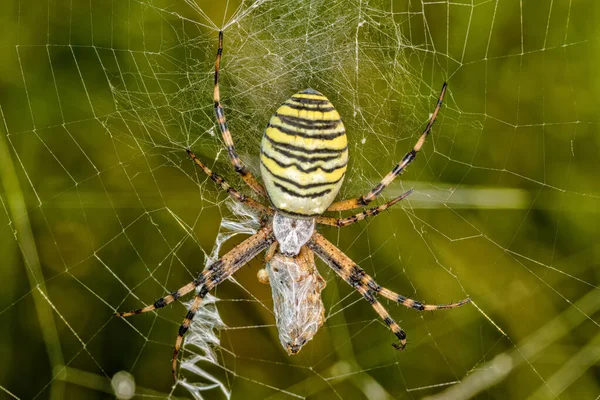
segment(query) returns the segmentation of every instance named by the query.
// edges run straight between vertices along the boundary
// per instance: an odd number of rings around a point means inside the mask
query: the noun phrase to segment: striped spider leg
[[[225,116],[224,110],[221,104],[220,97],[219,76],[220,64],[223,48],[223,32],[219,31],[219,41],[215,65],[214,86],[214,107],[219,127],[228,152],[228,154],[235,171],[239,174],[246,183],[249,186],[257,193],[264,197],[266,194],[264,187],[260,184],[254,176],[243,163],[236,152],[234,144]]]
[[[178,353],[183,342],[183,336],[187,331],[195,314],[199,308],[203,299],[210,290],[233,274],[262,251],[271,246],[274,241],[272,233],[272,225],[264,227],[255,234],[237,246],[218,260],[207,267],[198,278],[175,291],[157,300],[152,304],[133,311],[115,313],[119,317],[126,317],[162,308],[194,290],[200,288],[178,332],[172,363],[172,371],[174,379],[177,380],[176,371]],[[273,211],[252,199],[242,194],[232,187],[219,175],[213,172],[203,163],[199,160],[191,150],[186,150],[192,159],[208,176],[234,199],[254,209],[264,215],[272,215]]]
[[[235,200],[244,204],[254,209],[262,214],[270,215],[274,214],[275,211],[265,206],[253,199],[241,193],[230,185],[219,175],[210,170],[190,149],[186,150],[188,154],[195,163],[208,175],[211,180],[217,184]]]
[[[427,305],[398,294],[377,284],[374,279],[370,276],[339,249],[320,234],[316,232],[314,232],[308,245],[315,253],[343,279],[362,295],[372,306],[379,315],[400,341],[400,344],[392,344],[397,350],[403,350],[406,345],[406,334],[398,324],[391,318],[389,314],[377,299],[376,295],[380,295],[406,307],[422,311],[430,311],[442,309],[456,308],[468,303],[472,300],[469,297],[456,303],[440,305]]]
[[[407,153],[397,165],[366,195],[358,198],[339,201],[334,203],[328,207],[327,211],[343,211],[363,207],[375,200],[380,193],[390,184],[391,184],[398,175],[402,174],[409,164],[413,161],[423,145],[427,136],[430,132],[440,110],[447,87],[447,83],[444,82],[436,107],[425,129],[417,142],[411,151]]]
[[[152,305],[148,305],[140,309],[128,312],[115,313],[120,317],[126,317],[162,308],[199,287],[197,294],[178,332],[172,362],[172,371],[174,380],[177,381],[176,367],[178,354],[183,342],[183,338],[189,327],[204,298],[212,289],[232,275],[261,252],[269,247],[274,240],[271,226],[267,226],[245,240],[219,259],[207,266],[198,278],[172,293],[155,301]]]
[[[323,216],[316,217],[316,221],[318,224],[327,225],[341,227],[348,226],[364,219],[368,217],[374,217],[383,211],[409,196],[413,191],[412,189],[399,196],[377,207],[374,207],[352,216],[344,218],[339,218]]]

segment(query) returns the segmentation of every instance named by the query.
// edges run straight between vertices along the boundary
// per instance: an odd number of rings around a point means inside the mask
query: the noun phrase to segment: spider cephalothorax
[[[315,230],[317,224],[343,227],[379,213],[408,196],[410,191],[386,203],[346,218],[324,217],[323,212],[350,210],[367,206],[413,161],[430,131],[441,106],[446,87],[444,83],[437,105],[425,129],[413,149],[365,196],[332,203],[342,184],[348,160],[348,146],[344,127],[339,114],[325,96],[310,88],[292,96],[275,113],[269,122],[261,144],[261,173],[265,187],[260,184],[237,155],[221,104],[218,80],[223,36],[220,31],[216,63],[214,94],[216,116],[230,159],[235,170],[256,194],[268,198],[271,206],[266,206],[234,189],[220,176],[214,173],[189,150],[188,154],[203,171],[235,200],[261,214],[261,229],[204,269],[198,278],[179,289],[138,310],[115,314],[124,317],[161,308],[196,289],[197,294],[179,330],[172,362],[173,377],[177,379],[176,370],[177,356],[191,322],[208,292],[266,249],[266,269],[259,273],[260,280],[271,285],[277,326],[281,343],[289,354],[296,354],[317,332],[324,320],[324,308],[320,295],[326,284],[315,267],[314,253],[368,301],[401,343],[392,345],[401,351],[406,345],[406,334],[378,301],[376,296],[382,296],[407,307],[422,311],[460,307],[469,302],[469,298],[456,303],[441,305],[426,305],[398,294],[377,284],[369,275],[334,245]]]
[[[301,249],[308,241],[310,239],[315,228],[315,219],[301,219],[294,217],[289,217],[278,211],[274,216],[272,222],[275,239],[279,246],[279,250],[283,255],[292,257],[298,255]]]

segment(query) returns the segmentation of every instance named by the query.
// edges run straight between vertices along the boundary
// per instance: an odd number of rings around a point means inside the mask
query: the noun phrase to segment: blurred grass
[[[599,220],[597,77],[599,5],[593,2],[483,2],[474,6],[403,2],[293,2],[265,3],[227,28],[222,91],[231,127],[245,160],[256,167],[260,134],[270,113],[293,92],[311,85],[328,95],[341,112],[348,130],[352,162],[342,195],[357,196],[372,187],[410,147],[432,108],[442,80],[448,79],[450,91],[432,137],[403,180],[389,188],[389,197],[414,186],[417,192],[400,208],[361,225],[322,232],[387,287],[429,302],[446,302],[470,295],[491,323],[475,307],[424,315],[386,304],[409,335],[409,349],[402,354],[390,350],[391,337],[371,308],[322,267],[329,284],[323,295],[329,318],[317,336],[297,357],[288,358],[280,348],[269,309],[270,290],[256,282],[258,259],[235,275],[241,286],[225,283],[218,290],[220,312],[231,329],[222,331],[222,364],[233,373],[210,369],[227,379],[234,398],[288,398],[284,391],[314,398],[419,398],[438,395],[448,398],[534,398],[593,399],[600,393],[597,362],[598,308],[581,306],[598,298]],[[136,307],[186,283],[202,269],[227,210],[224,197],[187,161],[184,149],[187,145],[239,187],[215,134],[210,86],[217,31],[184,20],[206,20],[181,2],[73,2],[51,0],[39,8],[11,0],[0,17],[0,106],[2,110],[0,213],[0,327],[0,395],[21,398],[110,398],[110,380],[117,371],[128,370],[135,376],[140,396],[168,396],[171,391],[169,360],[177,328],[185,312],[180,304],[153,316],[140,316],[125,323],[112,318],[113,311]],[[198,2],[198,6],[217,27],[232,17],[238,3]],[[485,375],[508,356],[511,367],[490,384]],[[194,230],[191,238],[176,222],[173,213]],[[225,252],[241,241],[238,237],[224,246]],[[172,396],[190,397],[180,386]],[[393,6],[396,14],[379,14]]]

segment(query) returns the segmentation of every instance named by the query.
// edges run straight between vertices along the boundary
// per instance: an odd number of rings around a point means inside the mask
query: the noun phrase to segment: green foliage
[[[15,0],[2,7],[0,48],[0,256],[0,396],[28,398],[103,398],[111,395],[110,379],[121,369],[133,374],[140,395],[191,397],[181,384],[172,392],[169,358],[185,309],[180,303],[157,313],[118,321],[112,313],[144,305],[190,281],[201,271],[225,226],[222,219],[238,220],[227,198],[187,159],[186,146],[237,187],[249,193],[231,168],[215,123],[212,98],[213,72],[218,29],[224,26],[225,40],[221,90],[228,121],[242,158],[257,172],[260,137],[272,112],[293,93],[311,86],[326,95],[340,112],[348,132],[351,162],[340,197],[364,195],[410,149],[434,108],[443,81],[450,87],[431,137],[409,170],[385,192],[388,198],[414,187],[416,192],[390,212],[343,230],[324,228],[323,233],[385,286],[422,301],[444,303],[470,296],[476,305],[424,315],[383,302],[408,335],[408,349],[400,354],[389,345],[394,339],[368,304],[320,264],[328,283],[323,293],[328,319],[316,337],[298,356],[288,357],[278,344],[269,288],[256,282],[261,259],[255,260],[217,290],[219,314],[229,329],[220,330],[219,365],[197,364],[221,380],[235,398],[285,397],[290,394],[314,398],[422,398],[447,392],[448,397],[594,399],[598,392],[598,281],[599,140],[597,103],[598,5],[592,2],[524,2],[316,1],[194,2],[188,1],[82,2],[58,0],[34,7]],[[221,255],[243,239],[238,236],[222,245]],[[205,381],[186,370],[182,375],[192,382]],[[203,393],[207,399],[220,396],[217,390]]]

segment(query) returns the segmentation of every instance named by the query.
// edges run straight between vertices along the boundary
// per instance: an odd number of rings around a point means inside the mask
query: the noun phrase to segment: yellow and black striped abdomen
[[[347,136],[339,114],[327,98],[315,90],[308,89],[294,95],[278,108],[270,120],[261,143],[261,173],[267,192],[274,207],[283,212],[295,216],[314,216],[322,214],[333,201],[341,186],[346,169],[348,158]]]

